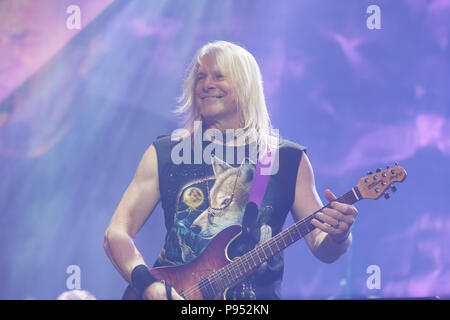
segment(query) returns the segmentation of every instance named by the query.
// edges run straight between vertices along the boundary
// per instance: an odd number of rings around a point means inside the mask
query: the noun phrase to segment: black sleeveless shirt
[[[244,159],[251,158],[251,145],[236,147],[219,145],[203,140],[202,151],[212,150],[215,156],[207,160],[208,153],[202,154],[202,161],[198,164],[198,156],[192,150],[189,158],[185,153],[184,162],[174,161],[172,152],[181,141],[172,141],[170,136],[163,136],[153,141],[157,154],[160,194],[167,232],[164,246],[153,267],[186,264],[200,255],[214,235],[230,225],[235,224],[242,225],[243,213],[249,194],[255,168],[255,164]],[[294,201],[297,173],[302,154],[307,149],[290,141],[281,139],[278,157],[278,172],[271,176],[260,208],[252,234],[255,241],[261,243],[280,232]],[[280,290],[284,267],[283,253],[281,252],[266,261],[242,284],[230,289],[228,298],[261,299],[281,299]],[[208,208],[212,208],[217,214],[210,216]],[[246,288],[247,295],[242,293],[242,288]]]

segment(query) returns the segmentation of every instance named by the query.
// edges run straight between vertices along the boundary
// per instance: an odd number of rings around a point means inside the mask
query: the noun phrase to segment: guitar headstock
[[[386,192],[390,187],[393,192],[396,192],[396,187],[392,184],[399,182],[403,182],[406,177],[406,171],[400,166],[396,163],[394,167],[390,168],[388,166],[385,170],[377,169],[375,173],[369,172],[369,174],[359,180],[357,187],[361,194],[363,198],[370,199],[379,199],[383,194],[387,200],[390,195]]]

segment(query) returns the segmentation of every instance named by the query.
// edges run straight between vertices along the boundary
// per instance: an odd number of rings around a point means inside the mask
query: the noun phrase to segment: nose
[[[203,84],[203,90],[206,92],[211,89],[215,89],[216,88],[215,84],[214,79],[213,79],[209,76],[208,76],[204,79]]]

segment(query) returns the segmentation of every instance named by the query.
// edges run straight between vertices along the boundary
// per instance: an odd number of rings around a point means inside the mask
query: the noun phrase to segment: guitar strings
[[[286,248],[286,243],[284,238],[287,234],[291,234],[291,242],[289,245],[300,239],[303,235],[299,229],[304,226],[314,218],[316,214],[325,208],[329,207],[330,203],[328,204],[307,217],[299,221],[276,235],[270,240],[256,247],[235,260],[231,261],[230,263],[206,277],[209,283],[200,283],[186,290],[185,293],[188,296],[198,293],[202,294],[202,288],[209,292],[208,287],[212,290],[213,297],[216,297],[215,289],[213,283],[218,284],[225,289],[229,287],[234,283],[239,281],[248,272],[264,262],[265,260],[257,262],[255,261],[254,256],[259,257],[261,251],[268,260],[265,249],[270,249],[272,256],[282,250],[277,247],[277,252],[273,253],[272,248],[269,244],[269,241],[277,243],[278,240],[282,239]],[[340,201],[344,200],[345,203],[350,203],[353,196],[350,191],[335,200],[336,201]],[[241,274],[242,269],[238,270],[237,266],[243,265],[247,262],[250,269]],[[230,286],[225,285],[223,280],[226,276],[231,276],[232,281]],[[300,231],[300,236],[297,240],[292,238],[292,232]],[[233,277],[232,272],[240,275],[236,278]],[[311,231],[308,226],[307,233]],[[253,267],[251,264],[250,257],[253,262]],[[297,238],[298,235],[294,236]]]
[[[268,242],[265,242],[232,262],[220,269],[214,272],[206,278],[209,280],[209,285],[213,291],[213,295],[215,295],[214,288],[212,284],[213,282],[218,283],[227,288],[220,279],[228,275],[233,279],[232,282],[237,282],[243,276],[240,270],[235,267],[238,265],[247,262],[250,267],[250,257],[253,261],[253,267],[249,271],[264,262],[259,259],[259,262],[255,262],[254,255],[258,256],[262,252],[267,259],[266,253],[265,249],[270,249],[272,255],[274,254]],[[274,236],[271,240],[276,243],[287,234],[291,234],[294,231],[299,231],[298,229],[314,218],[316,213],[326,207],[323,208],[305,218],[283,231]],[[201,293],[203,289],[207,289],[208,284],[199,283],[185,291],[188,295],[199,292]],[[233,271],[237,275],[239,272],[239,276],[235,278],[231,275]],[[291,244],[301,238],[299,238],[294,240],[291,236]],[[280,251],[278,247],[278,252]]]
[[[232,283],[237,281],[244,276],[236,266],[243,265],[247,263],[250,268],[248,271],[255,268],[266,260],[258,259],[258,262],[255,261],[254,256],[260,257],[259,256],[262,252],[267,260],[266,249],[270,249],[272,256],[281,250],[278,247],[278,251],[274,253],[269,245],[269,241],[256,247],[252,250],[246,253],[237,259],[232,261],[227,265],[216,271],[207,277],[209,283],[200,283],[186,290],[184,294],[190,295],[195,293],[202,292],[202,289],[206,289],[205,291],[211,291],[207,289],[208,285],[213,291],[213,295],[215,295],[215,289],[212,283],[217,283],[225,288],[230,287],[222,284],[225,282],[221,280],[225,276],[231,276],[232,280]],[[277,243],[277,241],[282,239],[286,243],[283,237],[287,234],[295,230],[296,231],[305,224],[314,218],[315,214],[324,208],[322,208],[311,215],[305,218],[283,231],[274,236],[270,241]],[[292,243],[298,240],[291,237],[291,243]],[[233,272],[237,275],[236,279],[232,274]],[[250,258],[253,262],[253,266],[251,263]]]
[[[250,267],[250,257],[254,264],[249,271],[264,262],[265,260],[257,262],[253,259],[255,255],[258,256],[262,252],[267,260],[267,258],[265,249],[270,249],[272,255],[274,254],[268,242],[265,242],[232,262],[220,269],[214,272],[206,278],[209,280],[209,285],[215,294],[212,282],[220,284],[225,288],[230,287],[222,284],[224,283],[220,279],[228,275],[233,278],[232,282],[237,282],[244,275],[235,267],[246,262],[247,262]],[[276,243],[287,234],[291,234],[294,231],[299,231],[298,229],[314,218],[316,213],[326,207],[319,210],[288,228],[274,236],[271,240]],[[193,294],[206,288],[208,284],[201,283],[186,290],[186,294]],[[300,237],[294,240],[291,236],[291,244],[296,241],[302,236],[300,232]],[[240,275],[235,278],[232,276],[232,272]],[[278,252],[280,251],[278,247]]]

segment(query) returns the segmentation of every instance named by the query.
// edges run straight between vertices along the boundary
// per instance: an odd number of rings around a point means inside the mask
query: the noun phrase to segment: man
[[[231,129],[241,132],[258,132],[258,136],[252,135],[253,141],[241,144],[235,139],[231,143],[219,141],[204,141],[202,147],[204,151],[215,143],[227,150],[232,149],[234,164],[227,163],[230,158],[213,156],[209,159],[202,159],[202,163],[174,163],[174,148],[180,140],[168,137],[157,139],[143,155],[133,179],[123,196],[105,233],[105,249],[114,266],[127,281],[139,287],[143,299],[183,299],[174,289],[146,275],[148,266],[134,244],[133,240],[160,200],[165,213],[167,233],[165,245],[154,266],[180,265],[195,260],[213,237],[230,224],[242,224],[244,207],[248,197],[254,170],[254,162],[236,160],[236,151],[240,148],[248,148],[253,143],[259,146],[269,145],[271,125],[264,98],[260,70],[253,56],[244,48],[225,41],[215,41],[200,48],[193,59],[189,76],[186,80],[177,112],[188,113],[186,136],[193,137],[196,131],[195,124],[202,120],[201,129],[216,129],[225,134]],[[282,140],[278,146],[279,158],[279,171],[270,178],[252,235],[258,244],[264,242],[281,230],[287,214],[290,210],[295,221],[301,220],[323,207],[315,187],[313,171],[304,148],[286,140]],[[305,237],[307,244],[315,256],[323,262],[332,263],[344,253],[351,243],[351,227],[357,214],[356,207],[332,201],[332,207],[323,209],[310,223],[316,228]],[[282,253],[267,260],[245,281],[231,290],[231,298],[281,299],[280,286],[284,266]],[[324,194],[329,202],[337,199],[328,188]],[[260,155],[265,151],[258,150]]]

